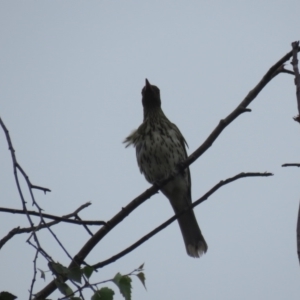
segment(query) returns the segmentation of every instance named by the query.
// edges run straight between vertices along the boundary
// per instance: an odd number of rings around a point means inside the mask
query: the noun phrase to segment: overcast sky
[[[230,1],[0,1],[0,115],[10,132],[18,160],[34,184],[49,187],[53,191],[47,195],[35,190],[36,198],[45,212],[61,216],[70,213],[89,200],[93,204],[79,215],[88,220],[108,220],[149,186],[138,169],[133,148],[124,148],[123,139],[142,122],[141,90],[146,78],[161,89],[162,107],[168,118],[178,126],[188,142],[190,154],[202,143],[222,118],[226,117],[258,82],[269,68],[291,49],[291,42],[300,39],[300,0]],[[229,299],[233,300],[272,299],[300,299],[299,264],[296,252],[296,221],[300,195],[299,168],[281,168],[282,163],[300,162],[299,125],[291,119],[297,114],[293,77],[282,73],[264,89],[250,106],[253,112],[243,114],[226,129],[210,149],[191,166],[193,200],[197,199],[219,181],[243,172],[273,172],[274,177],[242,179],[224,187],[194,210],[208,245],[208,253],[199,259],[187,257],[178,224],[174,223],[125,257],[99,271],[92,278],[92,282],[111,278],[118,272],[126,274],[145,262],[147,292],[137,279],[133,279],[133,299]],[[85,260],[93,265],[118,253],[174,214],[167,199],[158,193],[132,213],[101,242]],[[27,299],[33,272],[34,249],[26,243],[27,235],[19,235],[10,240],[0,251],[0,290],[10,291],[21,299]],[[22,208],[14,181],[11,160],[5,136],[0,132],[0,207]],[[52,228],[71,254],[75,255],[89,237],[83,228],[70,225],[60,225]],[[55,261],[68,265],[69,260],[47,231],[37,233],[42,245]],[[13,228],[29,226],[26,217],[1,213],[0,239]],[[36,293],[53,278],[49,271],[45,280],[38,278],[35,289]],[[47,271],[46,261],[41,257],[38,261],[38,268]],[[115,287],[110,285],[116,292],[115,299],[123,299]],[[47,298],[56,299],[62,295],[57,292]]]

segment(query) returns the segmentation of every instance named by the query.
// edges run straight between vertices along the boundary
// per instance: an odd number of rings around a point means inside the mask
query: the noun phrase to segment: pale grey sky
[[[232,111],[272,65],[291,49],[290,42],[300,39],[300,1],[215,1],[0,1],[0,114],[10,132],[19,162],[34,184],[45,186],[53,191],[48,195],[35,191],[37,199],[46,212],[58,215],[70,213],[89,200],[93,204],[80,214],[85,219],[108,220],[132,199],[150,186],[139,172],[133,148],[125,149],[122,140],[142,122],[141,90],[146,77],[161,90],[163,110],[170,120],[177,124],[189,144],[189,154],[199,146],[222,118]],[[94,282],[110,278],[118,272],[127,273],[145,262],[147,292],[137,280],[133,280],[133,299],[228,299],[232,300],[273,299],[299,299],[300,289],[295,230],[300,191],[298,169],[280,167],[282,163],[300,161],[299,127],[291,118],[296,115],[295,87],[291,76],[283,74],[274,79],[250,106],[253,112],[242,115],[225,130],[210,150],[191,166],[193,199],[197,199],[218,182],[241,172],[274,172],[273,178],[248,178],[227,185],[194,210],[209,247],[207,254],[200,259],[187,257],[178,225],[174,223],[125,257],[101,270],[92,278]],[[91,264],[97,263],[124,249],[173,214],[167,199],[160,194],[151,198],[128,217],[100,243],[86,260]],[[22,299],[27,299],[33,271],[34,250],[26,243],[27,235],[20,235],[8,242],[0,251],[0,279],[0,290],[8,290]],[[0,207],[22,208],[13,177],[10,155],[2,132],[0,138]],[[73,256],[89,237],[82,228],[69,225],[61,225],[53,228]],[[67,265],[69,261],[49,234],[45,231],[38,234],[42,244],[55,260]],[[1,213],[0,239],[16,226],[28,226],[26,218]],[[40,257],[37,267],[47,271],[46,261]],[[35,293],[47,284],[38,278]],[[110,285],[116,292],[115,300],[123,298],[114,286]],[[57,299],[61,295],[57,292],[48,298]],[[46,283],[52,279],[52,274],[47,272]]]

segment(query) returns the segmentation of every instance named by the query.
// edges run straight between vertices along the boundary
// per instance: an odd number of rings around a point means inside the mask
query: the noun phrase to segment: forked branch
[[[76,266],[80,266],[86,257],[95,246],[110,230],[116,226],[135,209],[154,194],[158,192],[159,188],[169,181],[180,172],[190,165],[211,147],[214,142],[225,128],[244,112],[249,112],[248,106],[268,83],[280,73],[287,73],[284,67],[284,63],[290,59],[292,55],[292,51],[290,51],[271,67],[261,80],[248,94],[244,99],[226,118],[222,119],[216,127],[200,147],[195,151],[183,162],[178,167],[177,173],[174,174],[162,182],[161,183],[160,187],[154,185],[139,196],[134,199],[100,229],[87,242],[77,254],[69,266],[70,269]],[[36,294],[36,299],[43,299],[50,295],[56,288],[54,281],[52,281],[42,290]],[[298,47],[297,51],[299,51]]]

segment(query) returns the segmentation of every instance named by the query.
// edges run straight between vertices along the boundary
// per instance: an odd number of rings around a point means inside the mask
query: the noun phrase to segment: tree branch
[[[0,119],[0,124],[5,134],[8,145],[9,151],[10,151],[13,165],[13,171],[17,188],[19,193],[23,208],[23,210],[32,229],[34,225],[30,215],[26,212],[28,211],[26,204],[25,198],[23,194],[19,180],[18,173],[18,169],[22,173],[27,183],[31,197],[33,201],[36,204],[41,214],[41,210],[35,201],[32,190],[33,188],[37,188],[37,186],[32,185],[27,175],[18,163],[16,158],[15,151],[13,147],[9,132],[1,118]],[[35,280],[37,271],[36,270],[36,261],[38,256],[38,252],[44,256],[46,260],[51,261],[51,257],[47,253],[41,246],[35,231],[32,231],[32,235],[36,245],[35,247],[28,238],[27,242],[35,248],[36,254],[34,260],[34,272],[32,282],[30,289],[30,298],[31,300]],[[42,189],[46,193],[49,189],[38,186],[38,189]],[[13,235],[10,233],[5,240]],[[41,222],[43,219],[41,216]]]
[[[48,228],[61,222],[71,223],[85,226],[88,225],[104,225],[107,223],[103,221],[93,221],[77,220],[67,219],[73,217],[79,218],[78,217],[78,213],[82,210],[92,204],[89,202],[86,203],[82,205],[72,213],[69,214],[62,217],[47,214],[43,214],[44,219],[45,218],[53,219],[56,221],[45,223],[47,224],[41,224],[37,226],[24,228],[17,227],[11,230],[5,237],[0,240],[0,249],[3,247],[6,242],[10,240],[13,236],[17,234],[28,233],[34,231],[38,231],[45,228]],[[27,213],[22,210],[10,209],[4,208],[0,208],[0,211],[15,213],[25,214]],[[37,212],[33,211],[29,211],[27,212],[31,215],[39,216],[41,215]],[[90,235],[94,235],[87,229]]]
[[[298,110],[298,115],[293,119],[296,121],[299,123],[300,123],[300,77],[298,65],[298,60],[297,55],[299,47],[299,41],[296,41],[292,43],[292,48],[293,58],[291,63],[293,67],[295,77],[296,93],[297,104]]]
[[[179,165],[177,173],[172,174],[169,178],[161,182],[160,188],[169,181],[173,179],[176,174],[180,173],[197,159],[212,146],[213,143],[218,137],[224,129],[240,115],[245,112],[250,111],[247,107],[256,97],[263,88],[276,76],[282,71],[284,63],[290,59],[292,55],[292,51],[290,51],[271,67],[254,89],[253,88],[233,112],[228,115],[225,119],[221,120],[217,126],[200,147],[195,151],[183,162]],[[75,256],[72,262],[70,263],[69,268],[72,268],[76,266],[80,266],[82,262],[99,241],[113,228],[117,225],[136,208],[153,195],[158,192],[159,187],[154,185],[153,186],[134,199],[124,208],[117,214],[104,226],[95,233]],[[53,280],[46,287],[36,294],[36,299],[41,299],[45,298],[53,292],[57,288]]]
[[[187,167],[209,149],[217,138],[225,128],[239,116],[244,112],[252,111],[247,108],[249,105],[256,97],[267,84],[280,73],[287,73],[284,67],[284,63],[290,59],[292,55],[292,51],[290,51],[271,67],[256,86],[252,89],[238,106],[224,119],[220,120],[219,124],[216,127],[200,147],[189,156],[187,160],[186,160],[180,165],[183,167]],[[300,48],[298,48],[298,53],[300,50]]]
[[[299,205],[298,215],[297,222],[297,231],[296,229],[297,235],[297,251],[299,263],[300,263],[300,203]]]
[[[300,164],[296,163],[285,163],[287,164],[283,164],[282,167],[290,167],[291,166],[300,167]]]
[[[92,266],[95,270],[103,267],[109,264],[114,262],[127,254],[132,251],[145,242],[157,233],[167,227],[177,219],[183,214],[192,209],[206,200],[214,193],[220,188],[227,184],[239,179],[247,177],[265,177],[272,176],[272,173],[246,173],[241,173],[231,178],[226,179],[221,181],[212,188],[204,195],[188,207],[179,213],[176,214],[150,232],[133,244],[119,253],[113,256],[106,260],[96,264]]]
[[[77,220],[69,219],[67,218],[74,217],[75,217],[78,212],[76,211],[69,215],[63,216],[61,217],[54,215],[43,213],[42,214],[43,217],[49,219],[55,220],[60,222],[71,223],[79,225],[84,225],[82,224],[89,225],[105,225],[106,223],[105,221],[87,220]],[[40,217],[40,213],[36,211],[33,211],[29,210],[26,212],[23,210],[16,209],[10,208],[6,208],[0,207],[0,212],[3,212],[15,214],[24,214],[28,213],[30,215],[36,216]],[[92,204],[89,202],[80,207],[80,211],[81,210]]]

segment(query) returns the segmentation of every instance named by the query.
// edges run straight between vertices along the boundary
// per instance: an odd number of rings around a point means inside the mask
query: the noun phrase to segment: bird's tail
[[[192,257],[199,257],[207,251],[208,247],[199,227],[193,210],[190,210],[178,218],[178,221],[181,232],[185,243],[187,254]]]

